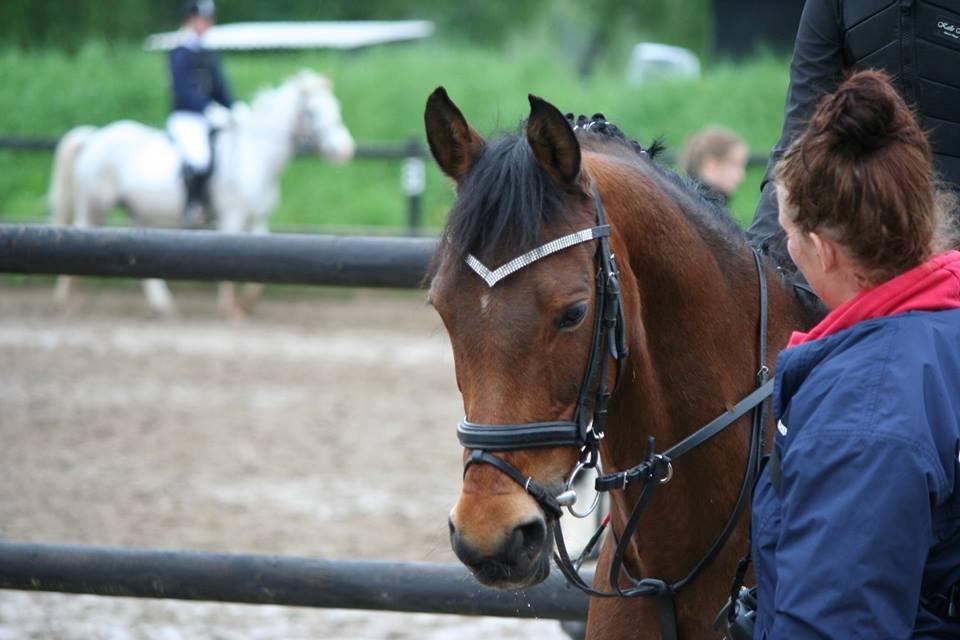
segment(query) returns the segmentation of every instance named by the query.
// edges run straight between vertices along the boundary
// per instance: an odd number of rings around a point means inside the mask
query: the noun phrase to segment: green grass
[[[623,67],[602,68],[586,81],[578,78],[565,54],[522,40],[498,50],[449,45],[438,40],[348,53],[314,52],[227,54],[223,62],[238,97],[249,98],[259,87],[277,83],[303,66],[332,75],[347,125],[359,142],[400,142],[423,137],[422,115],[425,98],[437,85],[444,85],[476,129],[485,135],[514,130],[528,111],[527,93],[539,94],[565,111],[590,114],[601,111],[632,137],[643,142],[661,136],[676,150],[688,134],[709,123],[725,125],[741,133],[756,152],[767,152],[779,134],[787,75],[784,60],[765,57],[740,66],[724,64],[708,68],[701,80],[632,87],[623,83]],[[100,125],[126,117],[159,127],[165,119],[169,100],[164,56],[126,46],[91,43],[74,56],[54,51],[0,50],[0,135],[58,135],[78,124]],[[340,168],[313,157],[293,161],[283,180],[283,200],[272,221],[274,228],[305,226],[403,228],[407,207],[400,191],[400,163],[362,159]],[[48,152],[0,152],[0,221],[40,221],[46,219],[45,194],[52,157]],[[431,163],[428,168],[424,218],[432,230],[442,225],[453,196],[449,185]],[[751,218],[762,170],[753,170],[731,204],[740,220]]]

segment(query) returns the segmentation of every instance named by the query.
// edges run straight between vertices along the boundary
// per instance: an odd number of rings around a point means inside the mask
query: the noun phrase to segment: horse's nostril
[[[547,527],[545,521],[539,518],[524,525],[517,526],[514,530],[510,540],[508,556],[515,558],[519,555],[534,555],[542,549],[547,533]]]
[[[473,547],[469,544],[458,534],[451,528],[451,544],[455,554],[460,560],[464,564],[469,567],[478,567],[483,563],[484,557]]]
[[[449,534],[452,536],[456,533],[456,529],[454,524],[452,518],[448,518],[448,526]]]

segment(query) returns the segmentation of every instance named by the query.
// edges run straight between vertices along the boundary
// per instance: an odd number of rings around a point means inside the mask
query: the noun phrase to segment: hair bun
[[[853,74],[833,93],[823,98],[807,126],[786,151],[774,171],[777,182],[785,188],[787,207],[779,213],[789,215],[801,231],[829,230],[863,272],[869,283],[877,284],[918,265],[930,256],[935,232],[941,215],[934,198],[935,182],[930,144],[914,115],[883,73],[868,71]]]
[[[887,75],[877,71],[861,71],[850,76],[835,93],[827,97],[816,114],[818,129],[827,139],[828,145],[836,152],[860,155],[870,153],[884,148],[891,142],[902,138],[905,127],[917,128],[903,100],[892,86]]]

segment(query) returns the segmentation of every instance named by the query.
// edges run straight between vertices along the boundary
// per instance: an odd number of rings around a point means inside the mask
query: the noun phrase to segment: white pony
[[[219,132],[215,140],[214,169],[208,184],[210,202],[220,231],[267,233],[267,218],[279,201],[279,178],[296,150],[313,150],[338,163],[352,159],[356,144],[341,118],[340,107],[328,78],[304,69],[277,87],[260,91],[250,107],[234,106],[232,122]],[[187,194],[181,174],[181,155],[164,132],[132,121],[120,121],[101,128],[78,126],[65,135],[57,147],[49,194],[53,223],[87,227],[100,225],[112,206],[122,205],[136,225],[151,227],[181,227]],[[151,308],[166,316],[177,310],[163,280],[144,280],[144,288]],[[232,283],[221,283],[220,306],[230,316],[242,315],[253,303],[261,288],[255,285],[242,305]],[[64,304],[69,294],[72,277],[60,276],[55,293],[56,300]]]

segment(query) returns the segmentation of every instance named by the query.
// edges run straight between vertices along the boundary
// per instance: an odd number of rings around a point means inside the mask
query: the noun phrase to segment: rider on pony
[[[188,0],[184,6],[180,43],[171,51],[169,60],[173,95],[173,111],[167,120],[167,130],[183,157],[187,199],[183,220],[186,226],[199,226],[205,222],[206,183],[213,169],[211,130],[224,123],[229,117],[224,110],[232,107],[233,99],[216,53],[204,47],[202,37],[215,21],[215,9],[213,0]]]

